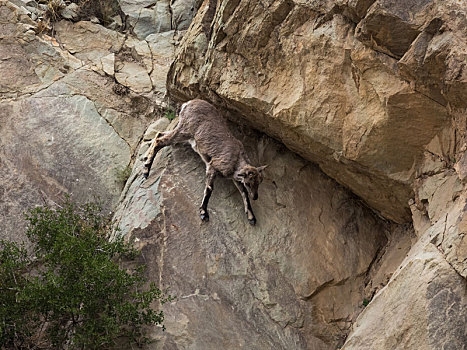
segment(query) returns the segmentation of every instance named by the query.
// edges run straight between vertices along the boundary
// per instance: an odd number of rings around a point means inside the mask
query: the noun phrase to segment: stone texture
[[[130,36],[125,37],[121,34],[90,22],[79,22],[75,24],[66,21],[62,21],[56,25],[57,35],[64,48],[98,73],[106,74],[114,77],[118,83],[137,93],[152,93],[163,98],[166,92],[166,76],[175,53],[175,31],[170,31],[158,34],[150,34],[147,41]]]
[[[199,6],[200,1],[192,0],[174,0],[170,3],[172,18],[172,28],[176,30],[187,30]]]
[[[199,0],[158,0],[160,1],[152,0],[119,0],[120,6],[124,14],[128,16],[129,24],[137,38],[141,40],[147,39],[148,35],[167,32],[173,30],[186,30],[189,26],[199,6]]]
[[[129,15],[129,31],[125,35],[91,22],[56,22],[54,36],[37,35],[32,1],[0,1],[0,223],[3,238],[22,240],[22,212],[34,205],[59,202],[66,193],[82,201],[97,193],[109,211],[113,209],[121,188],[116,173],[134,162],[133,172],[121,195],[115,218],[125,236],[136,241],[151,279],[179,297],[165,307],[167,332],[151,329],[152,344],[147,349],[384,349],[466,349],[467,206],[466,4],[455,0],[425,0],[245,1],[239,0],[205,1],[189,30],[184,32],[202,1],[120,0],[122,10]],[[204,185],[204,165],[188,146],[172,146],[159,153],[149,180],[141,181],[141,158],[155,134],[167,128],[169,121],[163,116],[167,72],[172,104],[199,96],[213,101],[231,120],[244,122],[270,134],[309,160],[302,159],[276,141],[245,126],[234,129],[256,164],[269,164],[258,201],[252,202],[259,221],[255,228],[247,224],[239,194],[229,180],[217,179],[210,205],[211,222],[203,224],[196,214]],[[316,161],[323,170],[357,194],[365,203],[322,173],[310,160]],[[177,49],[177,60],[169,70]],[[160,118],[146,129],[155,116]]]
[[[123,85],[128,87],[132,90],[136,92],[150,92],[152,89],[152,85],[151,80],[148,75],[146,69],[142,67],[136,63],[129,62],[125,62],[116,66],[116,70],[115,77],[118,82]]]
[[[171,30],[170,22],[166,20],[162,22],[158,21],[156,15],[159,13],[152,9],[143,8],[138,11],[136,15],[130,15],[130,23],[134,28],[133,30],[136,36],[140,39],[145,39],[148,35],[162,31]],[[164,13],[165,16],[169,15],[168,9],[169,8],[165,7],[166,13]],[[159,7],[159,12],[163,9]]]
[[[18,7],[7,1],[0,1],[0,98],[5,99],[35,92],[45,88],[69,72],[81,67],[83,63],[66,51],[57,50],[58,45],[57,41],[45,35],[41,37],[36,37],[34,32],[35,24],[28,16],[24,9]]]
[[[380,291],[357,319],[343,349],[434,349],[465,349],[467,342],[467,291],[466,287],[467,261],[465,216],[466,190],[461,189],[454,172],[442,173],[425,173],[419,178],[416,188],[416,201],[412,206],[415,228],[419,239],[387,285]],[[426,159],[427,163],[433,161],[431,152]]]
[[[66,76],[40,93],[39,97],[46,96],[72,96],[78,94],[86,97],[94,103],[98,112],[112,127],[119,136],[130,146],[132,150],[135,150],[140,138],[150,121],[154,113],[155,109],[154,103],[149,98],[130,92],[123,96],[119,95],[114,92],[116,85],[113,79],[99,75],[89,68],[84,68]]]
[[[152,72],[150,74],[151,79],[153,86],[156,91],[159,91],[165,95],[166,93],[166,81],[170,66],[175,56],[175,47],[176,43],[174,30],[169,32],[149,35],[147,41],[151,51],[151,55],[153,66]]]
[[[59,203],[67,193],[78,201],[91,200],[94,195],[100,197],[106,209],[111,210],[117,202],[121,189],[116,174],[130,164],[131,157],[154,112],[154,106],[150,99],[131,93],[121,97],[113,92],[115,81],[96,72],[99,61],[102,69],[112,75],[114,55],[111,51],[119,49],[123,42],[118,42],[122,37],[98,25],[82,22],[75,24],[64,22],[57,24],[57,31],[69,50],[62,49],[58,41],[45,35],[36,36],[32,30],[35,24],[21,9],[5,1],[0,1],[0,92],[0,224],[2,228],[2,238],[21,240],[25,238],[23,213],[28,209],[37,205]]]
[[[155,122],[150,125],[146,131],[143,137],[143,141],[152,141],[155,137],[158,132],[162,132],[166,130],[168,127],[170,123],[169,119],[165,118],[160,118]]]
[[[79,12],[79,8],[78,4],[74,3],[69,3],[60,13],[60,14],[63,18],[71,20],[75,20],[79,18],[78,14]]]
[[[93,102],[81,95],[65,96],[34,96],[14,102],[1,103],[1,118],[2,122],[0,130],[1,165],[2,201],[0,220],[6,237],[11,238],[21,233],[23,211],[46,200],[57,202],[66,194],[72,194],[73,198],[79,201],[88,200],[91,194],[101,197],[106,207],[110,208],[118,198],[119,188],[115,180],[114,172],[126,166],[130,160],[130,149],[128,145],[98,113]]]
[[[200,97],[210,100],[222,108],[231,120],[245,122],[268,133],[308,159],[316,161],[326,173],[348,187],[384,216],[398,222],[413,222],[416,235],[409,235],[410,228],[395,227],[386,246],[379,253],[365,280],[364,298],[370,302],[357,319],[344,345],[344,349],[463,349],[466,343],[466,277],[467,251],[465,242],[466,164],[466,107],[465,102],[466,4],[458,1],[334,1],[330,2],[274,1],[213,1],[205,0],[184,39],[169,73],[168,88],[173,98],[181,100]],[[337,291],[331,299],[346,298]]]
[[[433,244],[419,242],[412,250],[409,256],[385,288],[378,294],[354,323],[353,330],[342,349],[348,350],[353,349],[363,350],[368,349],[465,349],[467,342],[466,324],[467,320],[467,293],[465,279],[458,275],[446,261]]]
[[[445,129],[438,139],[441,145],[450,142],[458,143],[454,149],[456,154],[450,154],[449,148],[437,149],[431,144],[425,155],[424,164],[424,171],[420,172],[414,187],[415,197],[411,207],[414,219],[414,226],[419,237],[429,236],[431,244],[435,246],[454,270],[465,279],[467,275],[467,252],[466,225],[467,197],[466,182],[462,172],[462,166],[465,156],[465,140],[451,139],[450,134],[446,130],[453,129],[454,134],[460,131],[452,126]],[[434,172],[428,164],[442,164]],[[465,121],[465,114],[461,117]],[[458,161],[454,163],[448,159]]]
[[[465,14],[467,10],[467,3],[454,1],[440,1],[432,4],[432,10],[427,17],[420,33],[399,62],[401,74],[404,78],[412,81],[415,88],[443,105],[448,105],[454,108],[467,108],[467,103],[463,97],[467,92],[466,59],[467,59],[465,47],[467,39],[467,18]]]
[[[426,14],[431,8],[433,1],[429,0],[412,0],[400,2],[389,0],[377,0],[370,9],[364,18],[358,25],[356,29],[357,37],[362,41],[377,50],[385,53],[397,58],[401,58],[409,48],[411,44],[421,31],[421,27],[426,20]]]
[[[127,14],[132,12],[136,12],[140,9],[143,8],[147,8],[152,6],[157,3],[158,0],[119,0],[119,3],[121,8],[123,12]]]
[[[418,239],[411,249],[407,257],[394,274],[387,285],[383,287],[357,319],[343,349],[456,349],[465,349],[467,342],[467,294],[466,285],[467,271],[466,208],[467,198],[466,183],[464,175],[466,113],[454,113],[455,117],[427,146],[414,185],[415,198],[411,202],[413,225]]]
[[[418,86],[433,85],[422,77],[433,75],[439,86],[452,86],[455,93],[445,88],[438,93],[454,101],[466,87],[462,68],[465,58],[464,3],[449,1],[414,1],[402,2],[386,1],[348,2],[344,1],[307,3],[299,1],[207,1],[203,4],[183,41],[169,75],[168,87],[173,97],[182,100],[194,97],[203,97],[232,112],[231,119],[245,121],[275,137],[306,158],[317,162],[326,173],[348,187],[384,216],[399,222],[410,221],[408,202],[412,192],[411,188],[424,148],[449,119],[451,111],[442,101]],[[424,67],[410,56],[400,57],[413,51],[412,43],[419,35],[435,30],[438,10],[449,36],[458,37],[449,52],[432,42],[443,54],[428,55]],[[437,73],[437,67],[443,67],[442,73]]]
[[[71,53],[77,58],[88,64],[92,63],[109,54],[119,52],[125,40],[122,34],[110,30],[100,25],[85,21],[79,22],[75,24],[68,21],[61,21],[55,25],[57,38],[64,48]]]
[[[259,200],[252,203],[259,223],[254,227],[250,226],[243,212],[241,198],[231,181],[220,178],[216,180],[210,204],[210,221],[203,224],[197,214],[204,187],[204,164],[188,146],[167,147],[157,157],[147,181],[142,181],[141,171],[142,161],[137,161],[123,194],[115,219],[121,234],[136,241],[146,259],[150,259],[148,275],[176,295],[178,300],[165,307],[167,332],[153,334],[159,340],[150,348],[165,349],[174,347],[196,349],[243,348],[266,349],[329,349],[342,343],[351,322],[359,312],[364,295],[364,280],[376,254],[386,241],[384,224],[340,186],[320,172],[315,166],[294,155],[268,137],[250,133],[245,129],[240,135],[256,163],[269,164],[265,181],[260,187]],[[159,122],[149,130],[162,130]],[[147,148],[145,143],[139,152],[141,156]]]

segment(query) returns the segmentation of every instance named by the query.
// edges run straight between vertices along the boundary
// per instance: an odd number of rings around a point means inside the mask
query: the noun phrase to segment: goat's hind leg
[[[162,133],[158,132],[155,137],[146,153],[146,155],[144,159],[144,165],[143,174],[146,179],[147,179],[153,162],[158,150],[156,150],[158,142],[158,138],[161,134]]]
[[[155,138],[147,152],[147,156],[144,159],[144,165],[143,176],[147,179],[155,157],[160,149],[171,144],[182,142],[186,139],[181,133],[179,133],[177,128],[167,132],[157,133]]]
[[[239,191],[242,197],[244,204],[245,213],[247,216],[249,223],[254,226],[256,223],[256,219],[252,209],[247,190],[246,189],[242,183],[235,180],[232,180]]]
[[[216,176],[216,171],[208,164],[207,163],[206,176],[206,185],[202,202],[201,206],[199,210],[200,218],[204,221],[209,221],[209,216],[207,208],[209,200],[213,190],[213,186],[214,180]]]

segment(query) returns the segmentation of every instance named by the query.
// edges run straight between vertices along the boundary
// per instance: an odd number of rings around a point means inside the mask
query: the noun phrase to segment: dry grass
[[[92,17],[96,17],[100,20],[102,24],[106,25],[111,23],[112,19],[115,15],[119,15],[121,11],[117,0],[71,0],[78,5],[80,9],[79,14],[80,19],[87,20]]]
[[[112,17],[122,14],[121,10],[119,6],[118,0],[70,0],[79,6],[78,17],[76,20],[89,20],[95,17],[105,26],[113,22]],[[65,3],[61,0],[46,0],[45,3],[47,7],[42,18],[37,21],[37,25],[34,31],[38,34],[45,33],[53,33],[53,29],[54,23],[62,19],[61,12],[65,7]]]
[[[47,4],[47,9],[44,16],[52,22],[55,22],[62,18],[60,14],[62,10],[65,6],[64,2],[60,0],[49,0]]]

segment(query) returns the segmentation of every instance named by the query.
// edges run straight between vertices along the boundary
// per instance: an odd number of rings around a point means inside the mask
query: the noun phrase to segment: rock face
[[[349,188],[385,217],[400,223],[412,221],[417,239],[407,239],[407,234],[395,235],[384,249],[385,256],[366,286],[374,288],[368,299],[369,304],[354,323],[343,349],[464,349],[467,343],[466,278],[467,257],[464,218],[466,199],[466,83],[467,33],[466,4],[458,1],[330,1],[326,2],[278,1],[215,1],[205,0],[182,43],[169,73],[168,82],[171,95],[181,100],[198,97],[210,100],[222,108],[231,120],[245,122],[282,141],[286,146],[318,164],[326,173]],[[402,247],[409,250],[403,262],[397,252]]]
[[[385,288],[380,291],[356,321],[343,349],[444,349],[465,349],[467,342],[467,286],[466,282],[467,274],[466,203],[465,176],[466,172],[465,155],[465,129],[465,114],[448,127],[428,145],[422,165],[415,183],[415,200],[411,201],[413,220],[418,240]],[[454,134],[463,135],[459,139],[453,138]]]
[[[244,214],[241,197],[231,180],[217,178],[210,204],[210,221],[203,224],[197,213],[204,189],[204,162],[187,146],[168,147],[159,153],[147,181],[143,181],[140,161],[136,162],[133,174],[128,183],[115,217],[122,234],[139,244],[150,270],[148,275],[177,296],[176,301],[165,307],[167,332],[155,332],[156,344],[148,348],[235,349],[241,348],[262,349],[328,349],[342,344],[349,326],[362,307],[365,296],[364,284],[370,277],[370,267],[386,242],[387,226],[343,188],[325,175],[314,165],[298,157],[268,137],[252,133],[247,130],[239,134],[256,164],[269,164],[265,179],[260,188],[259,199],[252,204],[259,223],[254,227],[250,226]],[[148,147],[144,143],[140,154]]]
[[[458,0],[346,0],[324,1],[275,0],[259,1],[233,0],[118,0],[126,23],[103,26],[87,21],[54,23],[52,37],[35,20],[44,14],[25,0],[0,0],[0,216],[1,238],[21,240],[23,211],[38,204],[59,202],[66,193],[81,201],[99,194],[108,211],[116,209],[114,220],[121,230],[116,232],[140,247],[149,278],[178,297],[164,307],[167,331],[150,329],[153,342],[146,349],[217,349],[415,350],[465,349],[467,342],[467,188],[467,37],[467,5]],[[256,165],[269,164],[257,201],[252,204],[259,223],[249,226],[238,191],[229,180],[217,179],[210,205],[210,222],[202,223],[197,214],[204,187],[204,165],[188,145],[170,146],[159,153],[147,182],[141,176],[142,156],[157,132],[174,127],[163,115],[168,111],[166,82],[174,104],[197,96],[211,101],[233,122],[232,127]],[[123,169],[134,169],[121,193]]]
[[[465,90],[466,4],[458,1],[333,1],[327,2],[226,0],[218,2],[210,0],[204,2],[183,42],[171,70],[168,83],[172,94],[182,100],[196,96],[206,98],[234,112],[232,119],[245,121],[273,136],[306,158],[317,162],[326,173],[348,187],[386,217],[399,222],[410,220],[408,201],[412,194],[411,188],[424,148],[452,115],[452,106],[466,107],[459,97]]]
[[[122,185],[118,175],[130,164],[131,158],[165,91],[165,78],[155,70],[167,72],[174,45],[173,36],[168,41],[163,37],[155,43],[150,43],[120,34],[90,22],[73,23],[64,21],[55,24],[55,37],[35,34],[37,24],[29,18],[31,14],[25,7],[18,7],[7,1],[0,1],[0,224],[5,238],[22,240],[23,212],[36,205],[61,201],[65,194],[70,194],[78,201],[90,200],[93,196],[98,196],[109,211],[117,204]],[[153,47],[158,48],[157,52],[150,51]]]
[[[141,40],[147,39],[148,35],[172,31],[182,31],[188,29],[192,19],[199,5],[199,1],[191,0],[118,0],[122,11],[127,16],[129,24],[137,38]]]

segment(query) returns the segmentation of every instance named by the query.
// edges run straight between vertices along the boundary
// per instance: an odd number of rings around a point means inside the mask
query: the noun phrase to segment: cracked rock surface
[[[466,4],[456,0],[337,0],[331,1],[257,0],[119,0],[126,22],[107,27],[87,21],[53,23],[54,33],[38,30],[39,11],[22,0],[0,1],[0,238],[23,240],[23,211],[37,205],[59,203],[67,193],[80,202],[99,195],[124,236],[142,250],[141,262],[147,265],[149,278],[178,297],[164,306],[167,331],[149,329],[154,341],[146,350],[291,349],[414,350],[465,349],[467,342],[467,175]],[[234,123],[231,127],[256,165],[269,164],[258,198],[252,205],[259,223],[253,228],[246,219],[240,194],[229,180],[217,178],[210,204],[210,221],[203,224],[197,214],[204,187],[205,166],[188,145],[170,146],[158,154],[147,182],[141,177],[142,157],[154,135],[176,125],[163,116],[167,103],[167,85],[173,106],[195,96],[210,100]],[[123,189],[117,175],[129,165],[134,170]],[[252,131],[252,126],[268,134]]]
[[[144,132],[165,92],[165,75],[154,73],[154,70],[168,71],[170,50],[159,50],[159,59],[157,68],[153,68],[153,54],[148,43],[90,22],[59,22],[54,24],[55,36],[51,37],[44,33],[40,35],[35,34],[36,25],[25,8],[4,0],[0,2],[0,220],[5,238],[22,240],[23,214],[27,209],[40,204],[60,202],[67,193],[80,202],[99,196],[107,210],[112,210],[117,203],[122,185],[118,180],[119,174],[128,166]],[[169,44],[174,45],[173,32]],[[165,47],[161,39],[158,47]],[[160,91],[153,86],[164,87]]]
[[[412,195],[412,185],[423,154],[424,147],[453,115],[453,108],[465,108],[466,78],[466,2],[453,0],[367,1],[288,1],[205,0],[182,43],[168,78],[169,89],[172,95],[182,100],[201,96],[233,112],[232,120],[246,122],[280,140],[291,149],[319,164],[323,171],[349,188],[384,216],[400,223],[410,221],[408,201]]]
[[[118,0],[123,13],[128,17],[128,22],[137,38],[142,40],[147,39],[148,35],[166,32],[173,30],[182,31],[188,29],[194,15],[199,5],[199,0]]]
[[[141,161],[137,161],[123,194],[115,218],[121,234],[136,241],[149,268],[148,276],[177,297],[176,301],[164,306],[167,331],[155,330],[152,337],[158,341],[147,349],[189,348],[194,349],[311,349],[329,349],[342,344],[352,322],[361,310],[366,295],[365,284],[370,278],[370,271],[378,254],[386,243],[389,227],[347,191],[325,175],[314,165],[302,159],[268,137],[245,130],[236,132],[245,145],[255,164],[269,164],[257,201],[252,202],[258,222],[253,228],[245,217],[241,196],[231,181],[217,177],[209,206],[210,220],[205,224],[199,218],[198,211],[204,188],[204,164],[188,145],[168,147],[158,154],[148,179],[143,181]],[[152,134],[162,127],[159,123],[150,129]],[[141,158],[148,146],[145,142],[140,151]]]

